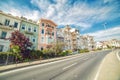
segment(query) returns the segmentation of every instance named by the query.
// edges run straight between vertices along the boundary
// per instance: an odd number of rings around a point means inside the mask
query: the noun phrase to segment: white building
[[[11,32],[13,32],[15,30],[19,30],[20,24],[20,18],[18,17],[12,16],[11,14],[7,14],[1,11],[0,12],[0,52],[4,51],[3,52],[10,50],[9,49],[10,41],[9,40],[5,40],[5,39],[10,37],[11,36]]]

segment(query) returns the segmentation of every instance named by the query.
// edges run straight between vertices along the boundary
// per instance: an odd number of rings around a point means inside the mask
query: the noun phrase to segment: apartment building
[[[57,29],[56,33],[57,32],[56,38],[57,37],[56,41],[57,39],[57,43],[58,42],[66,44],[64,42],[64,35],[62,31],[62,29]]]
[[[112,39],[107,42],[109,43],[108,46],[113,47],[120,47],[120,41],[116,39]]]
[[[70,29],[71,31],[71,29],[69,25],[65,26],[63,29],[62,27],[62,31],[64,35],[64,37],[65,49],[66,50],[72,49],[71,34]]]
[[[89,50],[93,50],[95,48],[95,44],[93,36],[87,35],[86,35],[88,42],[88,48]]]
[[[46,48],[50,48],[50,47],[53,45],[51,44],[56,42],[56,29],[57,25],[52,21],[47,19],[40,19],[38,22],[39,26],[39,30],[38,39],[38,49],[41,50],[45,49]]]
[[[88,41],[86,36],[80,35],[80,49],[88,49]]]
[[[5,39],[8,38],[11,36],[11,32],[13,32],[15,30],[19,30],[20,25],[20,21],[21,21],[19,17],[15,16],[17,17],[10,15],[12,14],[7,14],[1,11],[0,12],[0,52],[4,52],[9,50],[10,41]]]
[[[29,38],[30,42],[32,42],[33,45],[32,45],[31,49],[37,50],[37,49],[38,45],[37,47],[38,43],[38,35],[39,31],[38,33],[39,26],[36,22],[29,19],[28,21],[27,18],[23,17],[21,17],[21,21],[20,32],[24,34],[25,36]]]
[[[72,28],[68,25],[67,25],[63,28],[61,28],[61,34],[63,34],[65,46],[65,50],[73,50],[74,51],[78,49],[80,45],[79,44],[79,34],[80,36],[79,30],[78,30],[74,28]]]

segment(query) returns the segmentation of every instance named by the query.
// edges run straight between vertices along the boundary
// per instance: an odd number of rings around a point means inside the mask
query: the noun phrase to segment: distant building
[[[116,39],[111,39],[113,40],[109,40],[109,44],[107,44],[111,47],[120,47],[120,41]]]
[[[64,35],[62,31],[62,29],[57,29],[56,33],[57,32],[56,38],[57,36],[57,41],[60,42],[64,43]]]
[[[68,25],[64,26],[66,27],[59,29],[62,31],[60,31],[64,38],[65,48],[65,50],[71,50],[76,51],[79,47],[79,35],[80,33],[78,32],[80,31],[74,28],[72,28]]]
[[[35,22],[31,20],[27,20],[25,17],[21,17],[21,21],[20,32],[23,33],[24,33],[24,34],[28,39],[29,37],[30,42],[32,42],[32,44],[33,44],[31,49],[33,49],[37,50],[38,44],[38,36],[39,30],[38,32],[39,28],[39,25]]]
[[[88,49],[88,41],[86,36],[81,35],[80,38],[80,49]]]
[[[0,12],[0,52],[4,52],[9,50],[10,45],[10,41],[9,40],[5,40],[5,39],[10,37],[11,36],[11,32],[13,32],[15,30],[19,30],[20,26],[20,23],[21,21],[19,17],[12,16],[11,14],[7,14],[1,11]]]
[[[56,29],[57,25],[52,21],[47,19],[40,19],[38,22],[39,26],[39,30],[38,39],[38,49],[41,50],[45,49],[46,48],[50,48],[52,45],[52,43],[56,42]]]

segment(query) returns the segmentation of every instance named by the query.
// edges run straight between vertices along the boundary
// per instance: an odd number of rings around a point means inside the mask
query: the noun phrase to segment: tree
[[[61,52],[62,52],[65,45],[66,44],[62,42],[58,42],[57,40],[57,42],[52,44],[53,45],[52,48],[53,52],[54,50],[55,56],[59,56]]]
[[[31,48],[32,44],[29,40],[29,38],[28,38],[23,34],[18,31],[15,31],[11,33],[11,37],[9,39],[11,43],[10,47],[11,46],[15,45],[18,46],[20,48],[20,52],[22,57],[24,58],[29,57],[30,50],[29,49]]]

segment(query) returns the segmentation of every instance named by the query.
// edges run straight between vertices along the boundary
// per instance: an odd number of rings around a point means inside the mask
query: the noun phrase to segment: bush
[[[78,52],[81,53],[89,52],[89,50],[87,49],[82,49]]]
[[[97,50],[102,50],[102,48],[97,48]]]
[[[39,50],[32,50],[30,54],[30,58],[33,59],[39,59],[43,56],[43,52]]]
[[[11,52],[0,52],[0,64],[3,63],[5,63],[8,57],[8,62],[13,63],[17,61],[20,61],[21,60],[21,56],[17,54],[15,54]]]
[[[72,51],[71,50],[67,50],[60,53],[61,56],[66,56],[72,54]]]

